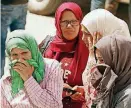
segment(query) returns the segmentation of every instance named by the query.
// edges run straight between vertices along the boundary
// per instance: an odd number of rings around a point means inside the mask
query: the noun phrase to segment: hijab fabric
[[[95,105],[99,108],[115,108],[112,106],[114,106],[112,102],[114,98],[114,94],[118,93],[129,85],[131,84],[131,54],[130,56],[131,48],[131,39],[116,35],[112,35],[110,36],[104,37],[98,41],[96,45],[95,46],[100,52],[104,60],[104,63],[106,64],[98,64],[91,69],[90,72],[91,76],[89,77],[91,82],[89,86],[88,84],[88,95],[90,96],[88,100],[91,104],[88,104],[89,107],[93,102],[93,105]],[[94,88],[91,87],[93,86]],[[91,102],[90,100],[91,98]]]
[[[107,37],[103,37],[102,39],[97,42],[96,47],[98,49],[99,49],[102,56],[104,60],[105,64],[109,65],[114,72],[118,77],[115,82],[114,94],[115,93],[121,91],[122,89],[126,87],[130,84],[131,84],[131,53],[130,55],[131,49],[131,39],[120,36],[115,36],[114,35]]]
[[[81,73],[83,72],[86,65],[86,64],[88,57],[88,49],[82,40],[82,34],[81,30],[79,31],[78,36],[78,37],[72,40],[65,40],[67,39],[63,38],[62,33],[60,26],[60,22],[62,15],[62,13],[66,10],[71,10],[69,11],[73,12],[77,19],[78,21],[79,19],[80,23],[83,17],[81,9],[76,3],[70,2],[66,2],[64,3],[58,7],[58,8],[55,15],[55,25],[57,30],[56,31],[56,36],[54,38],[53,43],[52,41],[44,56],[46,57],[55,59],[59,61],[60,57],[62,54],[62,52],[66,52],[69,53],[73,51],[75,51],[75,52],[70,68],[70,72],[71,70],[74,74],[74,79],[68,79],[74,81],[75,79],[75,77],[77,73]],[[85,52],[82,52],[83,51]]]
[[[10,56],[11,50],[14,48],[28,49],[31,53],[32,57],[32,59],[26,61],[31,65],[34,66],[34,71],[32,76],[35,78],[38,83],[39,83],[43,80],[44,74],[44,65],[43,58],[39,50],[36,42],[34,38],[29,34],[23,30],[18,30],[11,32],[9,36],[9,38],[6,43],[6,51],[9,58]],[[8,65],[12,66],[11,67],[10,72],[11,72],[12,84],[12,93],[15,94],[19,92],[20,90],[24,88],[24,82],[22,78],[20,77],[19,73],[12,69],[14,68],[12,68],[18,60],[13,60],[15,61],[9,61],[12,63]]]
[[[93,34],[94,32],[98,32],[102,33],[103,36],[111,35],[112,34],[116,34],[126,37],[130,37],[130,35],[128,27],[126,23],[124,23],[126,22],[118,18],[108,11],[104,9],[97,9],[95,10],[94,10],[89,13],[85,16],[84,17],[82,21],[82,23],[89,31],[93,36]]]

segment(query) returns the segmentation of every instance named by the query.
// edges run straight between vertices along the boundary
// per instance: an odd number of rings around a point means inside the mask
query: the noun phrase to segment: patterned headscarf
[[[34,71],[32,76],[35,78],[38,83],[39,83],[43,80],[44,74],[44,63],[43,58],[39,50],[36,42],[34,38],[29,34],[23,30],[17,30],[12,32],[11,32],[9,36],[9,38],[6,43],[6,51],[9,58],[10,56],[10,54],[13,48],[27,49],[31,52],[32,58],[26,61],[28,62],[28,63],[34,67]],[[24,85],[24,81],[23,80],[20,76],[18,72],[17,72],[12,68],[15,64],[18,61],[16,60],[12,61],[9,61],[12,63],[8,65],[12,66],[11,67],[10,72],[11,72],[12,84],[12,93],[14,94],[18,93],[22,88],[23,90]]]

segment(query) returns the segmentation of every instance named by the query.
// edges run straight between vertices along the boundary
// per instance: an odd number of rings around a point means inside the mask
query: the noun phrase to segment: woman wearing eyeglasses
[[[56,29],[56,34],[53,40],[50,44],[48,48],[43,54],[44,57],[51,58],[58,60],[61,63],[63,75],[64,84],[63,99],[63,107],[66,108],[82,108],[84,102],[85,102],[83,85],[82,82],[82,72],[84,71],[88,58],[88,51],[86,46],[82,40],[82,35],[81,28],[80,24],[83,17],[81,9],[77,4],[70,2],[66,2],[59,6],[55,14],[55,24],[57,31]]]

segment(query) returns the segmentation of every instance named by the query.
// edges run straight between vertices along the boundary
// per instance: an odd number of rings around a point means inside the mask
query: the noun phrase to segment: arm
[[[1,89],[1,93],[0,104],[1,108],[11,108],[10,104],[9,103],[4,95],[4,90],[2,86],[1,82],[0,80]]]
[[[90,73],[89,73],[91,68],[96,65],[95,61],[96,62],[94,57],[89,56],[88,62],[84,71],[82,75],[82,77],[84,88],[85,94],[86,106],[88,106],[90,108],[92,104],[92,102],[90,98],[90,94],[92,91],[92,89],[90,87],[90,77],[91,77]]]
[[[94,32],[93,36],[89,35],[91,36],[87,35],[89,36],[85,35],[83,35],[83,40],[85,43],[85,44],[89,46],[89,56],[87,64],[85,69],[82,75],[83,84],[84,86],[88,84],[90,78],[90,74],[89,73],[90,69],[96,65],[96,62],[94,54],[94,47],[95,45],[99,40],[100,39],[102,38],[102,34],[99,32]]]
[[[90,69],[96,65],[96,61],[94,57],[91,56],[90,55],[85,69],[82,75],[83,84],[84,86],[88,84],[90,78],[90,74],[89,73]]]
[[[48,68],[45,69],[45,70],[48,77],[46,81],[46,86],[42,88],[36,81],[33,77],[30,77],[24,84],[26,90],[32,103],[38,107],[47,108],[62,108],[62,96],[63,84],[62,73],[60,69],[61,69],[60,66],[56,65],[58,66],[54,68],[56,69]]]
[[[11,108],[11,107],[7,100],[3,95],[1,92],[1,103],[0,101],[1,108]]]

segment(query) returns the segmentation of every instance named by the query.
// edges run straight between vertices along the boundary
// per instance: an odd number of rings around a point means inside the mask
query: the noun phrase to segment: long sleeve
[[[1,91],[1,95],[0,96],[1,96],[0,100],[0,104],[1,108],[11,108],[10,104],[9,103],[5,97],[3,93],[4,91],[0,80],[0,84],[1,88],[0,87]]]
[[[83,85],[87,85],[89,82],[90,76],[89,72],[92,67],[96,65],[96,62],[94,57],[90,57],[90,55],[85,69],[82,75]]]
[[[60,108],[64,107],[62,105],[62,97],[63,85],[63,81],[62,77],[63,73],[61,71],[60,65],[55,66],[57,67],[50,68],[50,67],[46,66],[45,71],[47,75],[46,76],[45,78],[44,76],[44,81],[42,83],[44,82],[45,84],[45,86],[44,87],[39,85],[33,77],[30,77],[24,84],[25,88],[30,99],[35,106],[43,108]],[[59,63],[55,61],[57,64]],[[53,66],[53,63],[52,65],[51,67]]]
[[[90,99],[90,94],[92,91],[90,87],[90,76],[91,78],[90,74],[90,70],[92,67],[96,65],[95,58],[94,57],[90,57],[90,55],[85,69],[82,75],[82,77],[84,88],[85,93],[86,105],[87,106],[90,108],[92,103],[92,101]],[[94,90],[94,89],[93,88],[93,90]]]

